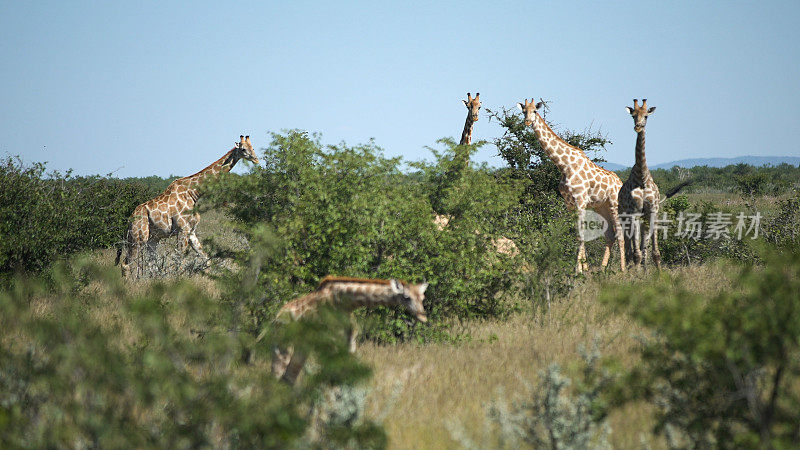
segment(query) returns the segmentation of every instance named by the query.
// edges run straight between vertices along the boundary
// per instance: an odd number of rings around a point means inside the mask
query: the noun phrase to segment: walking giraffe
[[[644,98],[640,107],[637,99],[633,99],[633,108],[626,106],[628,112],[634,120],[634,130],[637,134],[635,150],[635,163],[628,178],[623,184],[619,192],[619,213],[626,216],[626,226],[632,227],[625,234],[625,253],[629,258],[632,254],[634,266],[638,266],[644,263],[647,257],[647,247],[652,236],[653,262],[659,270],[661,260],[657,233],[653,233],[653,225],[659,211],[660,195],[658,187],[654,181],[648,168],[645,157],[645,128],[648,116],[655,112],[655,107],[648,108]],[[638,217],[646,218],[650,226],[647,234],[639,223]]]
[[[351,353],[355,352],[357,331],[355,321],[351,313],[359,307],[396,306],[404,307],[420,322],[427,322],[427,317],[423,306],[424,294],[428,284],[411,284],[398,280],[366,279],[328,276],[323,279],[315,291],[291,301],[284,305],[277,314],[276,321],[280,323],[299,320],[315,311],[322,305],[329,305],[350,315],[351,324],[348,330],[349,349]],[[272,373],[277,378],[282,379],[290,384],[294,384],[306,360],[306,355],[296,352],[291,347],[283,348],[276,347],[273,354]]]
[[[239,142],[229,151],[218,160],[196,174],[181,178],[172,182],[162,194],[136,207],[131,217],[125,240],[126,253],[121,265],[123,278],[129,274],[131,262],[138,258],[142,245],[152,249],[160,239],[179,233],[182,239],[180,248],[185,253],[189,246],[207,262],[208,256],[203,252],[201,244],[194,232],[200,216],[192,210],[200,196],[198,189],[203,182],[220,173],[227,172],[242,158],[259,165],[258,161],[248,136],[241,135]],[[123,248],[118,248],[115,264],[119,264]]]
[[[601,267],[605,268],[609,260],[612,247],[616,239],[620,249],[621,271],[626,269],[623,238],[618,212],[618,195],[622,182],[616,174],[600,167],[593,162],[579,149],[568,144],[554,133],[537,111],[542,106],[541,102],[537,104],[532,98],[530,104],[526,99],[524,103],[517,103],[518,108],[524,112],[525,126],[533,126],[535,136],[550,159],[555,163],[562,175],[558,188],[569,209],[578,211],[578,233],[579,247],[577,261],[577,272],[580,273],[589,268],[586,259],[584,238],[582,230],[586,209],[592,209],[605,219],[608,226],[605,232],[605,249]]]

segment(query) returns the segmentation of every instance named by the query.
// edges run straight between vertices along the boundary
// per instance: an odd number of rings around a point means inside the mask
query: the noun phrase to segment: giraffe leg
[[[291,359],[281,379],[290,385],[294,385],[302,370],[304,366],[306,360],[306,356],[299,352],[293,352]]]
[[[142,245],[147,242],[150,236],[149,221],[148,217],[143,214],[136,217],[130,224],[126,237],[126,250],[124,258],[121,262],[121,268],[122,276],[126,277],[130,275],[132,262],[137,261],[139,275],[141,272],[141,264],[140,257]]]
[[[615,241],[616,241],[612,215],[608,210],[597,210],[596,212],[603,217],[607,224],[607,227],[604,233],[605,247],[603,257],[601,264],[601,269],[605,269],[610,259],[611,249]]]
[[[610,259],[611,249],[613,245],[614,241],[613,238],[610,242],[607,238],[606,240],[604,250],[603,258],[601,264],[601,269],[605,269]]]
[[[182,216],[178,217],[178,223],[183,241],[188,243],[190,247],[203,259],[203,266],[205,267],[209,261],[209,257],[202,249],[202,245],[196,235],[195,230],[197,223],[199,220],[199,216],[195,214],[188,219]]]
[[[649,231],[650,229],[649,225],[646,231],[644,227],[640,226],[641,230],[640,238],[641,242],[641,251],[642,259],[641,264],[644,268],[647,263],[648,253],[648,249],[650,237]]]
[[[126,253],[123,260],[121,262],[121,267],[122,277],[129,277],[131,270],[131,262],[137,259],[140,249],[138,242],[129,242],[126,246]]]
[[[634,230],[632,221],[628,222],[622,229],[625,250],[626,260],[633,261],[634,257],[634,243],[633,234]]]
[[[613,205],[609,209],[609,213],[611,217],[609,228],[613,227],[613,231],[616,238],[620,254],[620,265],[622,273],[626,271],[626,263],[624,243],[624,235],[619,216],[617,205]]]
[[[203,260],[203,264],[204,266],[208,264],[209,258],[207,254],[202,250],[202,246],[199,240],[194,233],[194,231],[192,231],[188,238],[188,240],[192,248]]]
[[[281,379],[284,375],[292,358],[293,352],[293,348],[289,347],[284,350],[276,346],[273,350],[271,369],[273,376],[277,379]]]
[[[577,211],[578,215],[577,230],[579,245],[577,260],[577,264],[576,271],[578,274],[582,273],[585,266],[588,270],[588,266],[586,263],[585,244],[582,229],[584,223],[585,213],[584,209],[579,208]]]
[[[654,228],[654,224],[657,217],[658,210],[652,210],[651,213],[650,224],[650,228],[649,233],[651,234],[652,242],[652,259],[655,266],[657,270],[661,270],[661,258],[660,251],[658,245],[658,238],[657,233]]]
[[[642,255],[641,246],[642,242],[641,235],[642,229],[640,220],[638,216],[632,220],[631,245],[633,252],[634,264],[637,268],[641,265],[642,261]]]
[[[357,324],[355,319],[351,313],[350,318],[350,325],[347,331],[348,341],[348,349],[351,354],[355,353],[356,349],[356,339],[358,332]]]

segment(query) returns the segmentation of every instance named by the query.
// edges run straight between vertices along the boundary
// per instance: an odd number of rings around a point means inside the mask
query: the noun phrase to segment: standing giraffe
[[[326,276],[315,291],[286,303],[276,315],[276,322],[283,323],[299,320],[306,315],[314,312],[322,305],[326,304],[350,314],[351,325],[348,330],[349,352],[355,352],[357,331],[352,312],[358,307],[403,306],[420,322],[427,322],[427,317],[423,306],[424,294],[428,284],[411,284],[395,279],[387,280]],[[293,385],[305,362],[306,356],[290,347],[282,348],[275,347],[273,355],[272,372],[275,377],[281,379]]]
[[[654,181],[648,168],[645,157],[645,128],[648,116],[655,112],[655,107],[648,108],[644,98],[640,107],[637,99],[633,99],[633,108],[625,106],[634,121],[634,130],[637,134],[635,150],[635,163],[628,178],[622,186],[619,192],[619,213],[628,216],[629,220],[625,222],[633,228],[625,233],[625,252],[627,256],[633,256],[634,265],[638,266],[644,263],[647,257],[647,246],[652,234],[653,262],[660,269],[660,254],[657,233],[652,233],[652,227],[659,211],[660,195],[658,187]],[[646,218],[651,226],[646,234],[639,223],[638,217]]]
[[[517,107],[524,112],[524,119],[526,127],[532,125],[537,139],[548,156],[558,168],[562,175],[558,188],[569,209],[578,211],[578,230],[579,248],[577,260],[577,272],[589,271],[586,260],[585,245],[582,229],[586,209],[592,209],[605,219],[608,226],[605,232],[605,249],[601,267],[605,268],[609,260],[612,247],[616,239],[620,249],[621,270],[624,272],[626,268],[623,238],[618,212],[618,195],[622,182],[616,174],[600,167],[593,162],[579,149],[568,144],[554,133],[537,111],[544,103],[537,103],[532,99],[530,103],[526,99],[524,104],[518,102]]]
[[[242,158],[259,165],[259,161],[248,136],[241,135],[239,142],[229,151],[218,160],[196,174],[181,178],[172,182],[162,194],[136,207],[131,217],[126,236],[126,254],[121,266],[123,278],[129,274],[131,261],[137,258],[143,245],[153,250],[156,243],[163,238],[179,233],[182,239],[180,248],[184,252],[188,251],[188,245],[207,262],[208,256],[203,252],[201,243],[194,233],[200,216],[192,211],[200,195],[198,189],[202,183],[217,174],[229,171]],[[123,248],[118,248],[115,264],[119,264]]]
[[[462,100],[468,110],[468,113],[466,118],[464,127],[459,145],[470,145],[472,141],[472,135],[475,122],[479,120],[479,112],[481,105],[479,98],[480,94],[476,94],[475,98],[471,98],[471,94],[467,92],[467,100]]]

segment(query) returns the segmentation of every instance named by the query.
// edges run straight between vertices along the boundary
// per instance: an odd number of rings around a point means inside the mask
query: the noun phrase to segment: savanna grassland
[[[175,236],[164,240],[153,254],[146,253],[137,277],[122,280],[112,262],[132,208],[161,191],[170,180],[70,176],[7,160],[0,174],[0,326],[0,443],[9,447],[519,448],[694,448],[789,448],[800,439],[800,301],[798,167],[654,170],[663,193],[688,179],[693,182],[661,206],[673,224],[693,213],[707,221],[713,213],[730,214],[732,231],[739,213],[761,220],[740,239],[733,232],[716,239],[670,232],[661,243],[664,270],[609,270],[575,275],[576,221],[557,194],[558,174],[531,133],[514,114],[499,113],[507,133],[495,143],[508,166],[495,169],[469,161],[476,148],[441,140],[431,161],[410,162],[386,157],[375,144],[324,146],[318,136],[295,130],[275,134],[259,155],[265,163],[244,175],[226,174],[204,187],[197,233],[212,259],[206,270],[194,255],[179,255]],[[417,323],[403,310],[383,308],[356,313],[361,332],[358,352],[349,354],[342,330],[347,319],[324,310],[318,319],[279,328],[272,321],[280,305],[311,290],[326,274],[429,282],[425,303],[429,323]],[[296,388],[274,380],[268,371],[272,347],[289,343],[313,355]],[[597,157],[606,143],[602,136],[563,132],[569,141]],[[596,269],[602,253],[601,241],[588,243],[589,264]],[[497,251],[500,240],[513,240],[515,252]]]

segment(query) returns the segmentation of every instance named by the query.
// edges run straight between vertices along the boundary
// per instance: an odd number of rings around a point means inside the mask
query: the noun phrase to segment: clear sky
[[[648,122],[647,151],[650,165],[683,158],[752,155],[800,156],[800,1],[478,2],[462,0],[455,2],[256,2],[233,5],[223,2],[152,2],[0,1],[0,155],[21,155],[25,161],[48,161],[50,168],[91,175],[115,172],[115,176],[184,175],[197,171],[226,152],[240,134],[250,134],[255,146],[266,146],[271,132],[293,127],[322,133],[325,143],[362,143],[373,137],[389,156],[401,155],[408,160],[431,158],[425,147],[444,135],[459,138],[467,112],[461,101],[467,92],[479,92],[485,108],[511,107],[526,96],[552,101],[548,118],[564,129],[600,129],[613,143],[605,159],[632,165],[635,139],[632,121],[623,108],[642,96],[658,109]],[[475,127],[474,139],[491,139],[503,133],[484,113]],[[486,146],[477,158],[501,166],[494,147]]]

